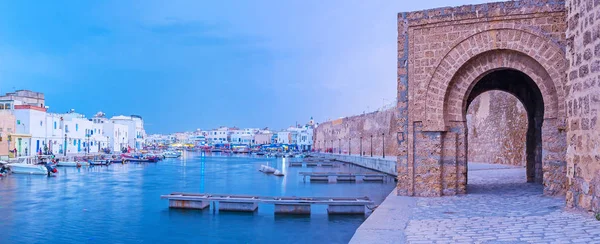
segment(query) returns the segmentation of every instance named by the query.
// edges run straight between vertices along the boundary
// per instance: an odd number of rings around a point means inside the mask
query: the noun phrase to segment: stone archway
[[[551,38],[533,31],[515,26],[511,28],[494,28],[489,26],[470,32],[449,45],[447,49],[437,54],[427,51],[420,56],[414,51],[410,50],[405,63],[407,68],[403,74],[401,62],[399,68],[399,97],[403,75],[408,77],[408,93],[407,156],[405,163],[399,158],[398,167],[398,191],[399,195],[432,196],[454,195],[466,193],[467,175],[467,147],[466,111],[469,104],[477,95],[490,90],[502,90],[515,95],[527,108],[529,123],[527,135],[527,181],[543,183],[545,194],[564,194],[566,174],[565,151],[566,137],[564,129],[565,107],[564,103],[565,91],[564,92],[566,62],[563,49]],[[411,45],[410,38],[405,47],[409,49],[416,44]],[[416,33],[408,30],[406,36]],[[420,67],[434,63],[433,67]],[[413,53],[417,57],[409,57]],[[409,74],[417,77],[412,79]]]

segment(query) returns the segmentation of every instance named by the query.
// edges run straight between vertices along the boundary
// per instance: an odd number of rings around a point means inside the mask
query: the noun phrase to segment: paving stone
[[[501,169],[497,170],[482,170],[468,173],[475,176],[470,182],[478,193],[452,197],[430,198],[415,198],[415,204],[406,204],[408,210],[397,206],[394,210],[412,213],[405,218],[399,218],[404,222],[379,221],[381,223],[394,226],[405,226],[396,230],[403,233],[409,243],[455,242],[462,243],[600,243],[600,223],[591,216],[571,211],[565,211],[565,199],[542,196],[542,185],[523,182],[525,175],[524,169]],[[497,182],[490,181],[482,182],[475,179],[496,178]],[[391,218],[395,213],[392,211],[381,217]],[[358,242],[353,239],[353,243],[369,243],[367,242]],[[391,196],[387,198],[396,198]],[[361,231],[360,227],[357,233]]]

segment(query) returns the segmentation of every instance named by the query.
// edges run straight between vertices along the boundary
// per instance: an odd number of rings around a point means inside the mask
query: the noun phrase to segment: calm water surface
[[[254,157],[207,155],[189,153],[180,159],[168,159],[155,164],[138,164],[112,165],[108,167],[70,168],[59,168],[58,177],[15,175],[0,178],[0,243],[220,243],[347,243],[366,216],[327,216],[326,206],[313,206],[311,217],[274,216],[273,205],[260,205],[256,213],[232,213],[209,210],[186,210],[168,209],[168,200],[160,200],[160,195],[175,192],[241,194],[267,196],[369,196],[378,204],[394,189],[394,182],[390,180],[384,183],[341,183],[333,184],[304,182],[297,172],[316,171],[360,172],[369,170],[345,164],[335,168],[327,167],[302,168],[286,166],[292,159],[274,159]],[[261,164],[268,164],[282,170],[287,176],[278,177],[257,172]]]

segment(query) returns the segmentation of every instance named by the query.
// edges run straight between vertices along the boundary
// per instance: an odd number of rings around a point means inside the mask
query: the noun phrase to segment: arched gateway
[[[528,123],[526,143],[527,165],[527,181],[543,183],[545,194],[565,194],[566,176],[565,88],[567,63],[565,55],[565,12],[563,3],[552,1],[521,1],[439,9],[399,14],[398,108],[399,112],[398,137],[401,155],[398,159],[398,191],[399,195],[422,196],[440,196],[466,193],[467,175],[467,142],[466,112],[469,105],[477,96],[486,91],[497,90],[508,92],[520,100],[527,111]]]

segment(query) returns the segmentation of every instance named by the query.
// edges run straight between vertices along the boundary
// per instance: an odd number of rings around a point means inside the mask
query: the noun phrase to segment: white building
[[[156,145],[154,146],[163,145],[168,145],[175,141],[173,137],[171,135],[153,134],[152,134],[147,136],[146,143],[149,145]]]
[[[290,144],[291,138],[291,133],[288,131],[280,131],[282,132],[277,132],[277,142],[275,143],[282,144]]]
[[[16,119],[16,128],[15,130],[17,134],[26,135],[25,138],[19,138],[15,143],[18,150],[18,156],[25,156],[34,155],[43,150],[47,140],[46,132],[47,128],[46,123],[46,108],[39,107],[28,105],[15,105],[13,112]]]
[[[314,130],[312,126],[306,126],[301,130],[299,131],[298,136],[298,146],[299,150],[304,151],[311,151],[313,148],[313,132]]]
[[[133,115],[129,116],[119,115],[120,116],[115,116],[110,119],[110,121],[116,124],[124,125],[128,127],[128,131],[129,131],[126,142],[129,147],[139,150],[143,147],[146,135],[144,128],[144,123],[142,117],[137,115]]]
[[[65,154],[74,154],[97,153],[99,141],[92,137],[94,127],[93,123],[80,114],[73,111],[63,114],[48,113],[46,108],[37,107],[29,105],[15,105],[14,112],[17,122],[16,134],[30,135],[30,138],[16,142],[20,147],[19,155],[32,155],[44,153]]]
[[[229,143],[229,128],[227,127],[220,127],[220,128],[213,130],[207,132],[206,139],[207,141],[210,145],[219,144]]]
[[[233,144],[254,145],[254,138],[255,134],[259,131],[259,129],[253,128],[247,128],[245,129],[233,129],[229,131],[230,133],[230,142]]]
[[[84,115],[77,113],[73,110],[69,111],[71,112],[65,114],[61,114],[63,121],[64,129],[67,139],[66,153],[68,154],[79,153],[77,154],[92,153],[98,153],[97,147],[90,146],[95,143],[91,140],[91,133],[94,128],[93,122],[87,119]]]
[[[108,121],[103,124],[103,136],[108,137],[109,144],[108,145],[109,149],[113,152],[119,152],[124,149],[127,149],[128,144],[129,132],[128,133],[129,127],[126,125],[118,124],[113,121]]]

